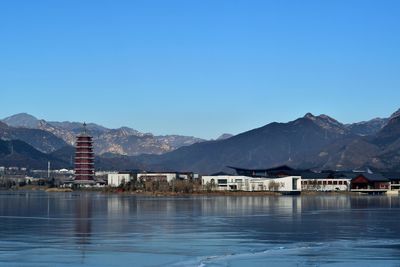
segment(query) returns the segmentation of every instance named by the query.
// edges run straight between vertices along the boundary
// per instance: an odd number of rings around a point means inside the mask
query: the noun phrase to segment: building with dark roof
[[[400,172],[383,172],[382,175],[389,180],[390,180],[390,184],[391,190],[398,191],[400,190]]]
[[[228,166],[228,168],[230,168],[236,171],[237,175],[257,178],[275,178],[279,177],[296,176],[300,176],[303,171],[304,173],[304,170],[297,170],[285,165],[282,166],[274,167],[275,168],[257,169],[251,169]]]
[[[356,177],[352,179],[352,182],[351,187],[352,191],[365,190],[379,190],[386,191],[390,189],[390,180],[381,174],[375,173],[358,173]]]
[[[324,170],[320,172],[316,172],[308,170],[300,170],[292,168],[286,165],[278,166],[279,167],[260,169],[261,168],[246,168],[227,166],[235,171],[237,176],[243,176],[262,179],[270,179],[293,176],[301,176],[301,182],[302,190],[307,191],[351,191],[365,193],[385,193],[388,191],[400,191],[400,172],[382,173],[371,173],[371,171],[360,171],[356,170],[352,171],[342,171]],[[223,175],[226,173],[218,173],[219,175]]]

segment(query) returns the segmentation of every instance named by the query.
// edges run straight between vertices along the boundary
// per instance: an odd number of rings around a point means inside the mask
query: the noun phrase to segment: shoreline
[[[201,196],[278,196],[322,196],[345,195],[360,195],[359,193],[346,191],[332,192],[302,191],[296,195],[289,195],[278,192],[262,191],[228,191],[194,192],[190,193],[180,192],[163,192],[157,191],[153,192],[135,191],[120,191],[117,189],[107,190],[104,188],[84,188],[73,190],[70,188],[55,188],[39,187],[33,186],[35,187],[21,187],[17,188],[0,190],[1,191],[33,191],[41,191],[49,193],[62,193],[85,192],[96,192],[107,195],[143,196],[154,197],[178,197]],[[392,194],[387,194],[385,195],[389,196]]]

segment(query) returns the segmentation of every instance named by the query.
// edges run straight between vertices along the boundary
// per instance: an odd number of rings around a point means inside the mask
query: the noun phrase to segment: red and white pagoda
[[[75,184],[94,184],[95,169],[94,165],[93,138],[87,133],[86,123],[82,126],[84,127],[83,132],[77,136],[76,144],[75,161]]]

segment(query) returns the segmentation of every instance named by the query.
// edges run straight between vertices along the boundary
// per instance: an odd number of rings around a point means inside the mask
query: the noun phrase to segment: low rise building
[[[112,187],[117,187],[134,179],[131,173],[125,173],[121,172],[119,173],[112,173],[108,174],[108,185]]]
[[[292,176],[273,178],[256,178],[247,176],[233,175],[216,175],[214,176],[202,176],[202,184],[204,189],[216,190],[221,191],[269,191],[287,193],[301,193],[301,176]]]
[[[302,180],[301,182],[303,191],[320,191],[324,192],[341,191],[350,191],[351,187],[351,178],[344,175],[337,175],[336,173],[326,172],[318,173],[310,172],[306,172],[302,174]]]
[[[393,191],[400,191],[400,173],[398,172],[385,172],[381,174],[390,181],[390,190]]]
[[[178,173],[174,172],[145,172],[141,173],[138,173],[137,176],[137,180],[144,181],[164,181],[171,182],[172,180],[176,180],[178,176]]]
[[[366,193],[370,192],[385,193],[390,190],[390,180],[382,175],[377,173],[371,174],[373,173],[361,173],[356,175],[356,177],[352,179],[351,190],[351,191],[356,192],[366,192]]]

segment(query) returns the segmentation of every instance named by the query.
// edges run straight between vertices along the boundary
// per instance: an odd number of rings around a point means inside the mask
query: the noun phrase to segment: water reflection
[[[92,228],[92,208],[91,197],[87,195],[82,195],[75,203],[75,234],[77,238],[77,243],[83,245],[90,244],[90,240]]]
[[[109,195],[90,193],[53,194],[28,192],[16,193],[2,192],[0,196],[0,251],[13,251],[13,254],[0,254],[0,262],[7,266],[14,262],[18,266],[24,266],[21,254],[30,253],[31,257],[24,261],[36,260],[40,263],[36,266],[49,266],[62,264],[102,266],[116,265],[124,254],[128,261],[134,259],[140,263],[140,259],[151,261],[152,265],[159,266],[183,257],[192,258],[214,255],[234,255],[245,252],[250,253],[286,247],[304,248],[286,256],[291,257],[301,257],[302,261],[311,264],[319,263],[324,255],[335,259],[342,257],[348,260],[360,260],[356,254],[368,249],[371,256],[397,257],[399,250],[399,241],[400,197],[378,196],[329,195],[301,196],[269,196],[215,197],[202,196],[194,197],[144,197]],[[45,253],[36,252],[44,249],[49,256],[58,253],[57,257],[47,257]],[[345,251],[355,252],[344,255]]]

